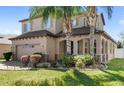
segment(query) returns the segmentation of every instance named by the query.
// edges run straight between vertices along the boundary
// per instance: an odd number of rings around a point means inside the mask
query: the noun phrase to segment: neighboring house
[[[38,17],[38,18],[33,19],[31,23],[29,23],[29,19],[20,20],[19,22],[21,22],[22,26],[22,35],[18,36],[15,38],[11,38],[12,42],[12,51],[17,59],[21,59],[19,58],[23,55],[28,55],[32,54],[36,52],[42,52],[47,60],[51,61],[58,60],[60,59],[62,55],[66,53],[66,40],[65,35],[63,31],[62,32],[63,28],[62,20],[58,20],[49,18],[48,23],[45,25],[43,24],[42,17]],[[115,50],[117,46],[116,42],[104,31],[105,21],[103,15],[104,14],[98,14],[98,18],[96,26],[95,37],[94,48],[94,52],[99,62],[106,62],[106,61],[111,59],[114,58],[115,54]],[[88,54],[89,52],[89,47],[90,49],[89,43],[90,37],[89,32],[90,34],[90,29],[87,24],[87,21],[85,17],[81,15],[79,15],[74,19],[72,20],[72,24],[73,28],[72,35],[70,39],[71,41],[71,54],[77,55],[78,54]]]
[[[7,52],[11,52],[12,43],[11,40],[9,40],[7,39],[14,36],[9,35],[11,36],[7,35],[0,35],[0,58],[4,58],[3,53]]]
[[[115,58],[124,58],[124,48],[117,48],[115,51]]]

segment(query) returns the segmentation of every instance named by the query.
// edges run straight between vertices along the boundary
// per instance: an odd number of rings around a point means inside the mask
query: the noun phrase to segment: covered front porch
[[[73,55],[81,55],[90,54],[90,40],[87,36],[86,38],[79,36],[81,37],[72,37],[70,40],[70,53]],[[109,50],[108,41],[104,39],[103,39],[99,36],[95,36],[94,43],[94,54],[96,58],[96,61],[99,62],[107,62],[108,60],[108,54]],[[66,39],[63,39],[59,40],[58,46],[58,50],[57,59],[61,59],[62,55],[67,54],[67,45],[66,41],[67,43]]]

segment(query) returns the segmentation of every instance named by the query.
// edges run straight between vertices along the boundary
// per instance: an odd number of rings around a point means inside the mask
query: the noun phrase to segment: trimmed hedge
[[[12,56],[12,52],[5,52],[7,53],[3,53],[4,59],[5,57],[6,61],[9,61]]]
[[[72,55],[65,55],[62,57],[62,61],[63,65],[69,68],[70,67],[77,66],[75,67],[82,68],[86,66],[94,65],[95,61],[95,58],[93,56],[86,54],[88,55],[74,55],[76,56]]]

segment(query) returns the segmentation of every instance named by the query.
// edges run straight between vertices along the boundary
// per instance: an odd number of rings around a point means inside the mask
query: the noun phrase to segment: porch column
[[[96,43],[97,41],[96,45],[96,49],[97,53],[96,54],[97,62],[102,62],[102,39],[100,35],[96,37]]]
[[[67,54],[71,54],[71,41],[67,40],[66,41],[66,50]]]
[[[76,41],[74,41],[74,55],[77,55],[78,53],[78,42]]]

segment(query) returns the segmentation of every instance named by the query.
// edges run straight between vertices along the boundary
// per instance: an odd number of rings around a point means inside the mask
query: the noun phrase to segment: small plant
[[[7,52],[2,54],[5,56],[3,57],[7,60],[5,61],[9,61],[12,56],[12,52]]]
[[[40,52],[35,52],[37,53],[33,53],[35,54],[42,55],[40,56],[44,55]]]
[[[71,67],[73,67],[75,63],[74,64],[73,56],[71,55],[64,55],[62,58],[62,64],[68,68]]]
[[[84,55],[85,62],[85,66],[87,66],[94,65],[95,61],[95,58],[93,56],[89,55]]]
[[[80,69],[84,68],[85,64],[81,61],[77,61],[79,62],[76,62],[76,67]]]
[[[51,67],[56,68],[57,67],[57,63],[56,62],[52,62],[51,65]]]
[[[32,54],[30,57],[30,61],[32,62],[34,67],[36,68],[37,62],[38,64],[41,60],[42,56],[38,54]]]
[[[83,55],[76,55],[78,56],[74,56],[75,66],[80,69],[81,69],[85,66],[85,62],[84,57]]]
[[[22,56],[21,57],[21,62],[25,65],[23,66],[27,66],[29,62],[30,58],[30,56],[26,55]]]
[[[41,67],[45,68],[49,68],[50,67],[50,63],[42,63],[42,66]]]

